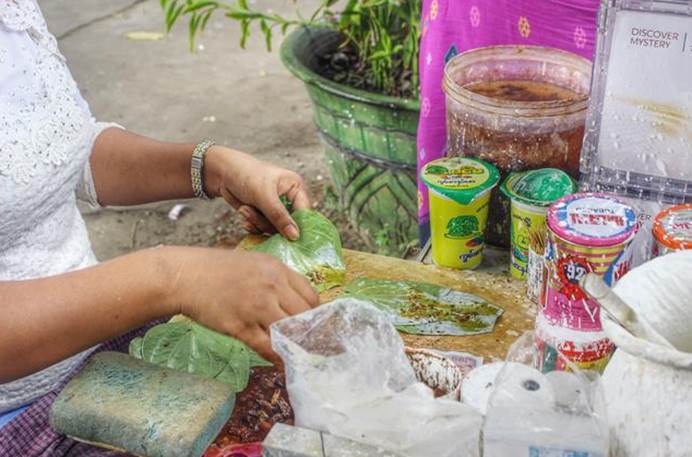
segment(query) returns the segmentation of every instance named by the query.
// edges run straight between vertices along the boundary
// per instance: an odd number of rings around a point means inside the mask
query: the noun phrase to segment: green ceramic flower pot
[[[385,96],[352,88],[327,79],[315,73],[320,57],[339,45],[339,35],[327,29],[300,28],[286,37],[281,48],[281,58],[289,70],[304,82],[314,107],[314,121],[323,143],[332,179],[343,209],[348,212],[358,229],[376,245],[391,254],[401,254],[405,245],[417,239],[416,135],[419,110],[419,101]]]

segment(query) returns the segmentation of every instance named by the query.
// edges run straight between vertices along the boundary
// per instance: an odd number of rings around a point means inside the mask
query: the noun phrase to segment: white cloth
[[[81,96],[54,38],[48,31],[40,10],[34,0],[0,0],[0,281],[30,279],[58,274],[92,265],[97,261],[91,249],[86,227],[76,204],[76,192],[79,187],[90,205],[97,204],[88,161],[95,138],[108,124],[97,123],[92,116],[87,104]],[[51,367],[17,381],[0,385],[0,413],[30,402],[53,389],[90,351],[86,351]],[[6,312],[0,302],[0,316]]]

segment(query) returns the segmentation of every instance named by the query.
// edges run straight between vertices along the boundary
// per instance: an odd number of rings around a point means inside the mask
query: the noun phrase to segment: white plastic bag
[[[368,303],[351,299],[340,299],[303,314],[282,320],[271,327],[273,349],[283,358],[286,369],[288,393],[295,413],[296,425],[326,432],[382,448],[405,456],[418,457],[477,456],[481,416],[465,404],[445,399],[435,399],[431,389],[418,382],[405,354],[403,342],[386,315]]]
[[[510,349],[507,359],[494,380],[494,387],[488,402],[483,431],[483,457],[512,457],[520,455],[535,457],[575,456],[588,457],[607,457],[609,438],[602,390],[598,373],[581,371],[568,360],[563,360],[573,371],[555,371],[544,374],[534,368],[533,334],[529,332],[516,341]]]

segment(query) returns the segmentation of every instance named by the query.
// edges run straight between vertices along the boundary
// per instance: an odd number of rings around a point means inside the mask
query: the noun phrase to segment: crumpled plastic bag
[[[472,408],[455,401],[435,398],[432,390],[417,380],[405,354],[403,342],[387,316],[369,303],[352,299],[340,299],[307,312],[275,323],[271,328],[272,348],[282,357],[286,370],[287,388],[295,415],[296,425],[329,433],[379,447],[405,456],[418,457],[456,457],[477,456],[481,418]]]
[[[532,367],[536,366],[533,332],[527,332],[514,343],[508,353],[507,360],[493,381],[494,386],[489,398],[483,429],[483,457],[512,457],[520,455],[539,456],[565,456],[604,457],[608,456],[609,435],[605,413],[605,402],[598,372],[581,370],[561,354],[564,363],[572,371],[554,371],[544,374]]]

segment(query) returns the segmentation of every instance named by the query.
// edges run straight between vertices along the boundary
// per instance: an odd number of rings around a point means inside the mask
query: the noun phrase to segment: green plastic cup
[[[577,188],[576,183],[562,170],[551,168],[534,170],[509,174],[499,189],[511,200],[511,236],[510,259],[510,272],[513,277],[520,279],[527,279],[529,245],[532,232],[540,232],[543,236],[546,231],[546,213],[549,206],[558,199],[575,192]]]

